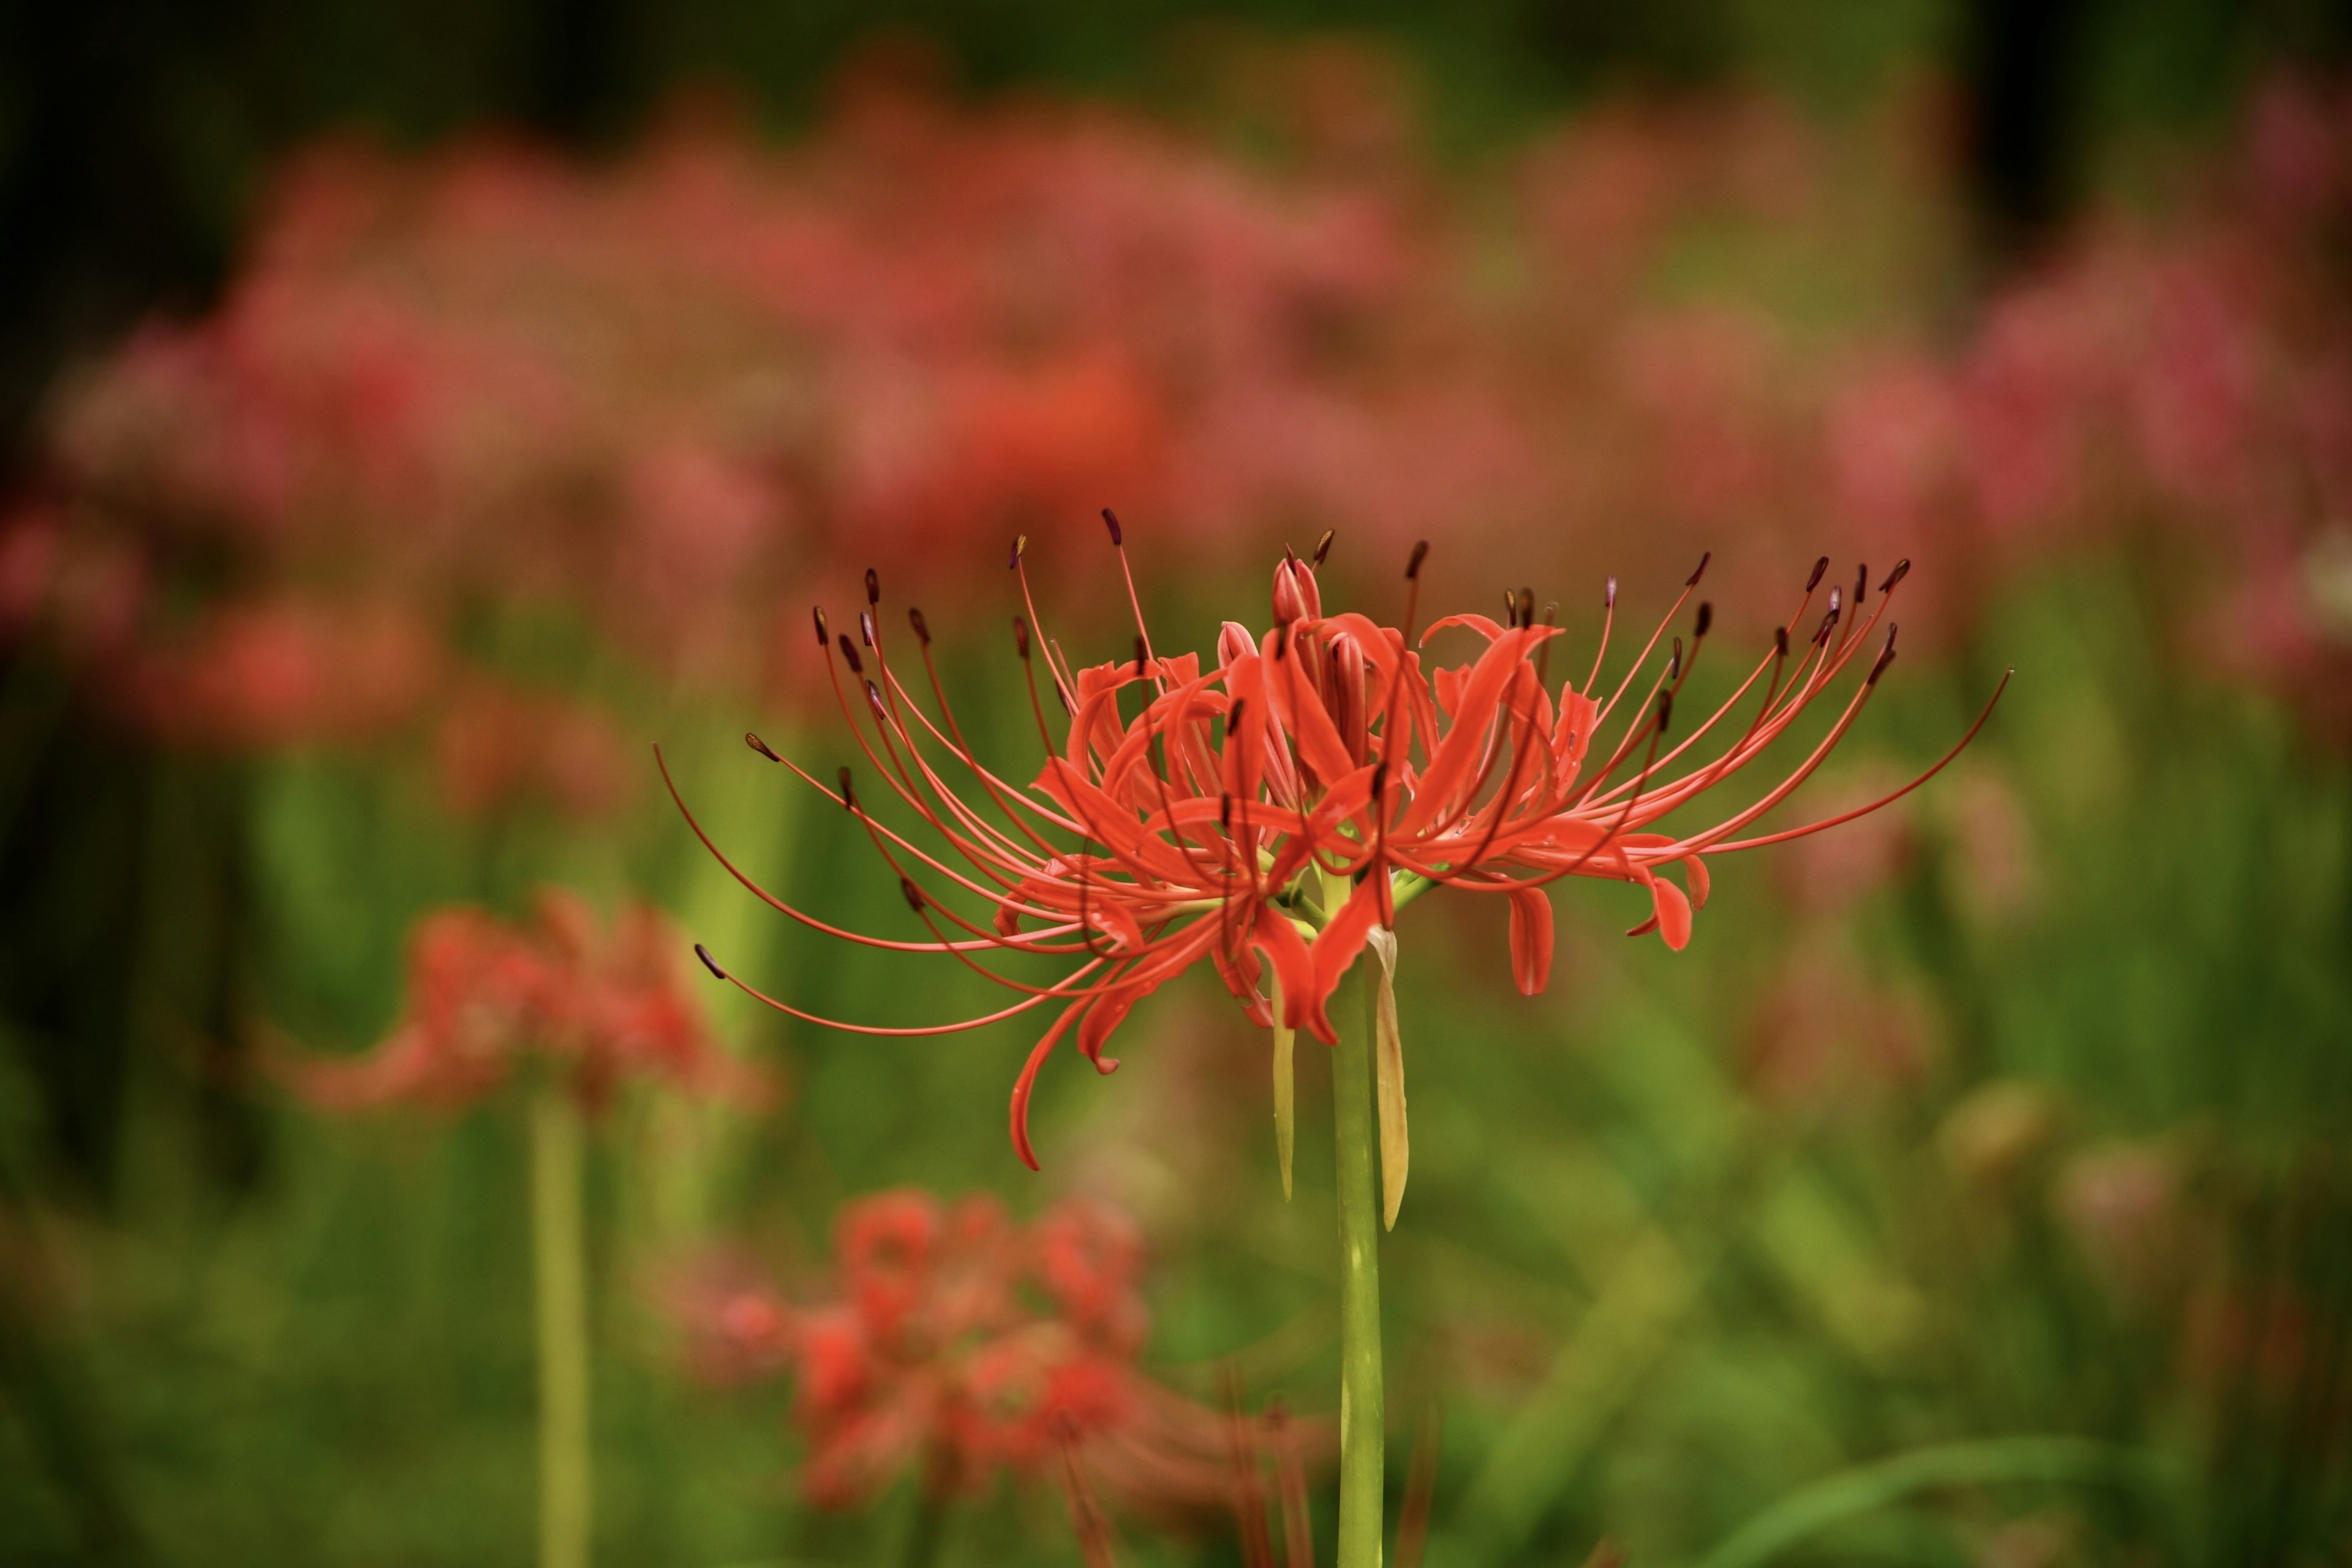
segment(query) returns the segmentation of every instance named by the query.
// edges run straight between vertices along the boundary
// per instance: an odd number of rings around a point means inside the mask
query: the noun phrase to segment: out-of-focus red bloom
[[[132,701],[160,733],[187,742],[244,748],[317,741],[356,741],[380,734],[409,717],[425,699],[439,668],[440,651],[422,625],[395,608],[288,602],[226,607],[212,613],[185,643],[143,659],[134,679]]]
[[[605,931],[582,900],[562,889],[548,889],[527,924],[509,924],[477,909],[447,909],[425,917],[411,938],[407,994],[395,1031],[370,1053],[348,1061],[305,1063],[296,1069],[296,1083],[313,1101],[338,1110],[402,1101],[455,1108],[488,1096],[533,1059],[562,1078],[589,1110],[603,1106],[625,1079],[648,1077],[696,1094],[756,1094],[759,1077],[719,1052],[677,970],[674,942],[664,918],[647,906],[630,906]]]
[[[1822,932],[1789,963],[1760,1005],[1749,1028],[1742,1066],[1747,1086],[1768,1104],[1810,1111],[1869,1103],[1919,1086],[1937,1059],[1934,1014],[1920,997],[1902,988],[1872,981],[1828,932]]]
[[[835,692],[877,777],[940,836],[961,869],[870,815],[844,768],[837,790],[787,766],[856,816],[894,873],[929,941],[895,941],[840,931],[737,877],[771,905],[814,928],[871,946],[945,954],[1024,995],[1010,1007],[955,1024],[898,1029],[833,1022],[765,995],[704,958],[713,971],[792,1016],[875,1034],[942,1034],[1053,1005],[1060,1010],[1016,1081],[1011,1112],[1015,1150],[1034,1167],[1025,1114],[1036,1072],[1065,1034],[1100,1072],[1117,1068],[1102,1047],[1136,1003],[1197,962],[1209,962],[1253,1020],[1337,1039],[1326,1007],[1343,973],[1402,906],[1436,885],[1508,898],[1514,973],[1529,995],[1545,986],[1553,950],[1548,884],[1571,875],[1630,881],[1645,893],[1651,914],[1634,928],[1683,948],[1708,887],[1705,856],[1796,838],[1865,814],[1926,779],[1805,826],[1756,835],[1746,830],[1808,778],[1852,725],[1895,652],[1889,610],[1906,563],[1872,589],[1866,567],[1811,619],[1829,563],[1819,563],[1784,627],[1722,706],[1668,743],[1674,704],[1711,626],[1711,607],[1699,605],[1688,644],[1667,629],[1698,584],[1706,562],[1614,686],[1602,683],[1608,629],[1583,684],[1548,685],[1553,626],[1525,589],[1511,596],[1506,621],[1456,614],[1413,637],[1422,546],[1413,551],[1403,629],[1323,608],[1316,574],[1328,534],[1313,563],[1288,556],[1274,573],[1274,624],[1262,641],[1238,622],[1222,628],[1215,668],[1155,652],[1139,607],[1132,658],[1078,668],[1024,616],[1014,625],[1046,764],[1025,791],[988,770],[971,750],[938,682],[927,621],[908,612],[937,718],[891,666],[872,571],[856,638],[814,617]],[[1663,833],[1658,825],[1759,760],[1860,658],[1864,668],[1824,737],[1760,797],[1711,823]],[[1043,986],[995,972],[975,956],[993,951],[1077,957],[1069,975]],[[1469,663],[1425,669],[1422,647],[1457,629],[1486,644]],[[1055,739],[1034,681],[1038,656],[1069,723]],[[964,917],[935,889],[942,880],[986,901],[987,923]],[[1126,562],[1118,520],[1105,512],[1113,542]],[[1660,875],[1680,867],[1688,890]]]
[[[614,805],[625,793],[627,768],[619,737],[612,723],[593,710],[553,697],[522,692],[486,679],[472,679],[448,704],[435,731],[435,752],[443,800],[455,813],[478,816],[523,797],[544,798],[570,816],[596,817]]]
[[[974,1196],[947,1206],[929,1194],[908,1188],[864,1199],[843,1209],[835,1225],[834,1295],[798,1308],[756,1283],[694,1292],[682,1302],[701,1363],[740,1372],[767,1364],[788,1366],[796,1383],[793,1420],[809,1443],[801,1487],[819,1505],[845,1508],[869,1500],[911,1466],[937,1490],[981,1490],[1000,1472],[1035,1478],[1064,1453],[1129,1504],[1165,1510],[1221,1503],[1229,1486],[1223,1417],[1162,1388],[1135,1369],[1149,1321],[1138,1293],[1141,1242],[1127,1216],[1099,1203],[1066,1201],[1026,1227],[1011,1223],[992,1199]]]

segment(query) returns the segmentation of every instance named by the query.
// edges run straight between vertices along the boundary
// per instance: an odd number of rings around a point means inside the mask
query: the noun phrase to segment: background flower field
[[[1097,1549],[1034,1425],[994,1428],[936,1520],[918,1437],[835,1486],[853,1411],[934,1409],[927,1346],[895,1350],[904,1399],[835,1389],[827,1333],[860,1310],[863,1225],[948,1226],[1022,1297],[935,1310],[1003,1342],[1003,1376],[1084,1374],[1150,1415],[1099,1521],[1121,1563],[1256,1563],[1220,1418],[1287,1401],[1260,1503],[1302,1477],[1328,1553],[1328,1393],[1337,1363],[1328,1071],[1303,1039],[1297,1195],[1282,1197],[1263,1034],[1192,978],[1137,1010],[1108,1078],[1057,1056],[1037,1090],[1038,1175],[1006,1147],[1004,1101],[1037,1027],[894,1040],[796,1025],[708,979],[688,945],[814,1013],[916,1025],[1000,1005],[941,960],[835,947],[761,906],[702,851],[663,792],[650,748],[744,870],[844,926],[920,941],[896,877],[841,811],[740,744],[750,728],[827,777],[857,756],[808,629],[812,604],[851,627],[873,567],[893,617],[919,604],[974,744],[1024,783],[1041,759],[1013,644],[1014,537],[1073,660],[1129,658],[1127,593],[1097,510],[1118,508],[1161,652],[1213,652],[1221,619],[1263,622],[1273,562],[1334,529],[1326,598],[1392,620],[1416,540],[1435,612],[1554,600],[1580,667],[1612,579],[1634,626],[1664,613],[1705,551],[1717,628],[1695,700],[1726,694],[1822,553],[1838,582],[1908,559],[1904,657],[1809,796],[1822,816],[1882,795],[1937,757],[2013,665],[1995,719],[1937,784],[1837,834],[1726,861],[1688,952],[1625,938],[1648,900],[1612,883],[1563,883],[1550,989],[1518,994],[1501,909],[1409,909],[1397,981],[1420,1143],[1407,1215],[1385,1244],[1391,1496],[1437,1564],[1580,1563],[1605,1536],[1634,1563],[2328,1563],[2352,1537],[2352,76],[2321,13],[2069,8],[2055,43],[1994,5],[1857,17],[1695,5],[1613,28],[1596,8],[1471,7],[1457,19],[915,15],[882,32],[703,5],[631,33],[599,7],[491,7],[423,63],[352,0],[274,39],[262,9],[206,40],[158,16],[117,56],[50,22],[60,86],[12,88],[41,137],[0,142],[13,209],[56,226],[11,263],[0,620],[0,1557],[30,1563],[481,1563],[531,1550],[534,1396],[522,1062],[430,1006],[430,939],[538,917],[586,975],[606,929],[658,1025],[594,1024],[675,1058],[657,1081],[599,1073],[585,1160],[598,1559],[689,1566],[913,1560],[1075,1563]],[[409,1104],[331,1115],[341,1058],[425,1035],[442,1053]],[[173,84],[140,132],[55,119],[75,73]],[[1076,1276],[1052,1239],[1081,1225],[1118,1259]]]

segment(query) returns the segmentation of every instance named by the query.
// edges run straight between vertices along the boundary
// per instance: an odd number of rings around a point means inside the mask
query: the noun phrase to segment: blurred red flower
[[[628,1079],[653,1078],[691,1093],[757,1096],[763,1080],[719,1050],[677,971],[677,946],[664,918],[646,905],[628,907],[604,930],[581,899],[559,889],[542,891],[530,922],[514,925],[468,907],[439,910],[422,919],[411,938],[407,991],[399,1025],[374,1050],[352,1060],[303,1062],[292,1069],[294,1083],[313,1103],[345,1110],[398,1101],[457,1108],[487,1098],[529,1065],[559,1076],[589,1110],[600,1109]]]
[[[1232,1482],[1225,1418],[1153,1383],[1135,1368],[1149,1321],[1137,1289],[1142,1261],[1141,1239],[1124,1214],[1097,1202],[1066,1200],[1027,1226],[1012,1224],[993,1199],[975,1195],[948,1205],[923,1191],[903,1188],[846,1205],[835,1222],[834,1295],[800,1306],[734,1268],[680,1294],[679,1306],[698,1364],[740,1378],[787,1368],[796,1383],[793,1418],[809,1445],[800,1485],[814,1502],[838,1509],[869,1500],[911,1467],[934,1492],[977,1492],[1001,1472],[1034,1479],[1066,1454],[1129,1505],[1167,1511],[1223,1503]]]
[[[986,770],[945,701],[922,613],[908,612],[938,719],[890,667],[872,571],[856,642],[814,616],[840,706],[877,777],[971,868],[962,872],[868,814],[845,767],[836,791],[786,765],[857,817],[931,939],[908,942],[848,932],[793,909],[738,872],[688,814],[692,829],[749,889],[804,925],[869,946],[946,954],[1025,997],[982,1017],[936,1026],[884,1027],[824,1020],[756,990],[701,954],[714,973],[791,1016],[866,1033],[916,1036],[973,1027],[1053,1003],[1060,1008],[1014,1085],[1011,1121],[1015,1151],[1034,1168],[1026,1112],[1038,1069],[1066,1033],[1100,1072],[1118,1067],[1102,1048],[1139,1000],[1205,959],[1255,1022],[1337,1040],[1326,1006],[1343,974],[1403,905],[1436,885],[1508,897],[1514,973],[1526,994],[1545,987],[1552,956],[1549,883],[1569,875],[1622,879],[1643,889],[1652,911],[1634,930],[1683,948],[1709,887],[1704,856],[1797,838],[1874,811],[1933,773],[1806,826],[1740,837],[1811,775],[1852,724],[1895,653],[1893,625],[1877,639],[1908,563],[1889,573],[1866,610],[1869,573],[1827,591],[1827,611],[1801,642],[1782,628],[1726,702],[1668,748],[1672,708],[1711,626],[1711,606],[1699,605],[1688,647],[1666,629],[1698,584],[1706,561],[1613,689],[1600,685],[1608,625],[1586,682],[1548,689],[1551,611],[1539,626],[1531,592],[1511,595],[1505,623],[1475,614],[1446,616],[1413,640],[1422,546],[1413,552],[1403,630],[1324,610],[1316,576],[1329,534],[1311,563],[1291,556],[1275,569],[1274,626],[1262,643],[1238,622],[1223,626],[1215,668],[1155,653],[1139,605],[1133,659],[1077,668],[1024,616],[1014,626],[1046,765],[1025,792]],[[1661,834],[1653,826],[1757,761],[1874,644],[1876,647],[1825,736],[1761,797],[1706,826]],[[1085,957],[1066,978],[1042,987],[986,968],[972,954],[990,951]],[[1486,642],[1475,662],[1425,672],[1420,647],[1455,627]],[[1069,721],[1066,740],[1053,737],[1034,683],[1038,654]],[[986,901],[986,925],[961,915],[926,882],[937,878]],[[1829,565],[1824,558],[1806,584],[1790,623],[1806,620]],[[1129,687],[1143,696],[1132,721],[1118,707]],[[1120,527],[1103,513],[1125,570]],[[1659,875],[1680,866],[1689,891]],[[1615,719],[1618,739],[1591,750]],[[971,774],[970,799],[948,779]]]

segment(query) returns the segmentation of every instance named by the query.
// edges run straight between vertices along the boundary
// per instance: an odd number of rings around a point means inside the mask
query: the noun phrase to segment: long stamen
[[[1114,511],[1108,506],[1101,509],[1101,516],[1108,531],[1115,552],[1118,555],[1139,638],[1147,658],[1150,657],[1150,637],[1123,541],[1123,530]],[[1164,681],[1159,681],[1160,689],[1165,690]],[[1156,670],[1157,660],[1153,658],[1152,664]]]
[[[780,900],[746,874],[719,849],[686,804],[658,745],[654,749],[657,768],[667,791],[694,836],[733,879],[766,904],[812,930],[861,945],[902,952],[930,952],[940,951],[939,944],[879,938],[834,926]],[[1025,951],[1054,953],[1082,951],[1077,943],[1054,945],[1036,942],[1035,936],[1056,934],[1050,931],[1030,933]],[[992,938],[983,945],[1003,945],[1004,938]],[[761,744],[760,751],[780,762],[783,761]]]
[[[1056,652],[1044,630],[1043,622],[1037,614],[1025,568],[1026,534],[1016,536],[1009,564],[1018,577],[1029,624],[1034,626],[1048,665],[1048,669],[1066,709],[1075,710],[1075,684],[1066,668],[1056,664]]]

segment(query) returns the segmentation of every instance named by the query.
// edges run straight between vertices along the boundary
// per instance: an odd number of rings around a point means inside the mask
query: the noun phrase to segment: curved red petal
[[[1328,1000],[1363,948],[1372,930],[1379,924],[1380,906],[1377,884],[1368,878],[1357,885],[1348,902],[1312,943],[1313,987],[1306,1019],[1307,1026],[1327,1045],[1337,1044],[1337,1032],[1326,1011]]]
[[[1304,1026],[1315,972],[1309,948],[1286,914],[1270,905],[1261,904],[1257,909],[1249,943],[1273,965],[1281,996],[1286,1026],[1296,1029]]]
[[[1040,1170],[1028,1131],[1028,1108],[1036,1078],[1044,1062],[1073,1022],[1090,1004],[1083,1001],[1066,1007],[1032,1050],[1018,1077],[1011,1097],[1010,1116],[1012,1140],[1018,1158],[1032,1171]]]

